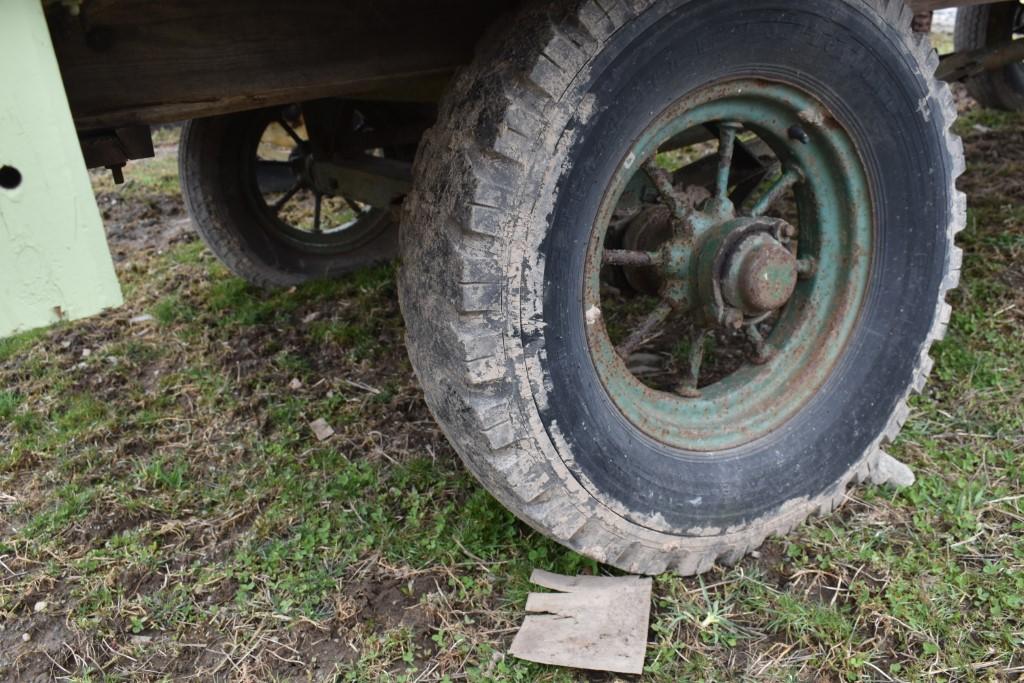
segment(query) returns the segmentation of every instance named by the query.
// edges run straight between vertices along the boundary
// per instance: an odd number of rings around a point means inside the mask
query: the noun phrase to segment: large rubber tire
[[[582,554],[631,572],[693,574],[708,570],[716,561],[735,562],[771,535],[785,533],[813,513],[828,513],[842,502],[847,485],[872,475],[884,445],[893,439],[907,418],[909,393],[921,389],[932,365],[928,348],[944,334],[951,313],[944,297],[958,282],[961,255],[953,240],[965,222],[965,198],[954,186],[964,167],[961,142],[949,131],[956,114],[950,91],[931,77],[939,62],[924,38],[910,35],[911,15],[901,0],[718,0],[588,0],[530,4],[482,44],[476,62],[457,78],[418,157],[403,230],[400,292],[410,356],[434,415],[469,468],[496,497],[529,525]],[[824,390],[774,435],[730,452],[695,455],[651,440],[621,417],[604,393],[584,342],[579,265],[600,194],[632,143],[634,133],[692,88],[735,75],[764,75],[811,85],[847,117],[871,175],[878,238],[870,294],[852,340]]]
[[[312,280],[337,278],[362,268],[394,259],[398,252],[398,223],[388,211],[374,212],[369,223],[359,227],[360,233],[351,243],[328,248],[314,248],[287,240],[272,223],[274,219],[260,203],[254,178],[244,170],[253,151],[251,141],[272,120],[263,109],[235,114],[192,120],[183,126],[179,147],[179,176],[186,205],[199,235],[210,249],[233,273],[261,288],[277,288],[295,286]]]
[[[955,45],[957,52],[976,50],[1011,40],[1014,24],[1024,11],[1018,2],[1005,3],[965,7],[958,10],[955,33]],[[984,107],[1008,111],[1024,111],[1024,63],[1016,63],[995,71],[989,71],[968,80],[966,84],[971,95]]]

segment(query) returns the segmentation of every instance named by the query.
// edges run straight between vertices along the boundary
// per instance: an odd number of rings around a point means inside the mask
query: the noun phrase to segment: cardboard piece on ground
[[[652,579],[634,576],[618,577],[567,577],[535,569],[531,582],[559,593],[530,593],[526,607],[527,615],[511,646],[510,654],[521,659],[544,664],[626,674],[642,674],[645,655],[651,603]]]

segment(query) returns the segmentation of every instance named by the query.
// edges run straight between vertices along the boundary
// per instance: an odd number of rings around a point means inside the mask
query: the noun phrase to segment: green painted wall
[[[0,337],[63,320],[84,317],[123,303],[100,218],[76,135],[40,0],[1,0],[0,5]]]

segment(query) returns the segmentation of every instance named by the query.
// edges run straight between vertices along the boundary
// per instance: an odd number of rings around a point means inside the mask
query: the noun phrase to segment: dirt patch
[[[173,246],[193,238],[191,222],[180,197],[156,194],[146,195],[136,200],[127,200],[117,193],[105,192],[97,195],[97,203],[104,221],[111,253],[117,263],[121,263],[148,253],[163,253]]]
[[[357,620],[377,631],[406,627],[419,635],[429,632],[436,626],[436,619],[424,601],[425,597],[438,591],[438,576],[427,574],[413,577],[388,579],[377,577],[362,580],[345,592],[357,607]]]
[[[766,582],[773,587],[779,589],[784,588],[789,581],[789,573],[784,543],[778,540],[769,540],[752,555],[745,559],[742,564],[758,568],[765,574]]]
[[[153,515],[145,510],[133,515],[113,515],[101,507],[91,511],[86,518],[69,529],[65,536],[71,554],[77,555],[91,548],[99,547],[111,537],[138,527],[152,519]]]
[[[75,649],[76,637],[66,624],[64,615],[40,613],[0,625],[0,678],[10,682],[41,683],[51,681],[75,668],[72,653]]]

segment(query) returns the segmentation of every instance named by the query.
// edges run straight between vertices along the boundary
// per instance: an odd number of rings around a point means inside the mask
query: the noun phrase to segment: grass
[[[404,354],[392,266],[373,269],[339,281],[268,294],[244,286],[191,240],[127,259],[119,267],[129,303],[101,317],[0,342],[0,676],[57,676],[76,681],[255,680],[576,682],[616,679],[523,663],[504,654],[522,615],[532,567],[570,573],[605,570],[528,530],[473,482],[430,418]],[[971,111],[961,123],[972,167],[962,186],[972,195],[964,276],[949,337],[936,348],[937,371],[892,452],[915,467],[920,482],[910,490],[858,487],[837,516],[811,522],[732,568],[719,567],[699,579],[657,578],[644,681],[803,680],[1014,681],[1024,669],[1024,522],[1021,457],[1024,442],[1024,117]],[[121,190],[124,201],[162,205],[173,195],[168,160],[159,158]],[[308,425],[322,417],[337,431],[328,442],[318,443]]]

